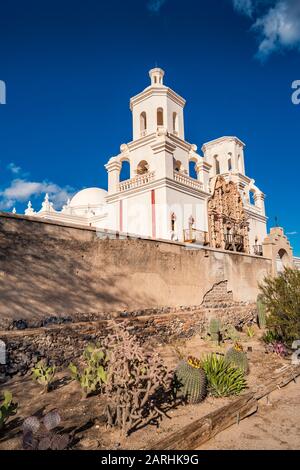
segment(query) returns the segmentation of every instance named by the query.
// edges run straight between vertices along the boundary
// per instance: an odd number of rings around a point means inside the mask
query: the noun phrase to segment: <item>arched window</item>
[[[196,164],[194,161],[190,161],[189,164],[189,176],[192,178],[197,179]]]
[[[157,111],[157,126],[162,126],[164,125],[164,121],[163,110],[162,108],[158,108]]]
[[[147,161],[143,160],[141,161],[140,161],[137,167],[137,172],[136,170],[137,175],[143,175],[147,173],[148,173],[149,169],[149,165]]]
[[[228,160],[228,171],[231,171],[232,169],[232,161],[230,157]]]
[[[173,114],[173,133],[176,135],[178,135],[178,115],[175,111]]]
[[[238,158],[238,170],[241,174],[242,172],[242,165],[241,156],[239,153]]]
[[[218,155],[216,155],[214,156],[215,162],[215,171],[216,175],[219,175],[220,173],[220,165],[218,157]]]
[[[122,166],[120,174],[120,182],[130,179],[130,165],[129,161],[125,160],[123,161],[122,162]]]
[[[142,112],[140,115],[140,128],[141,136],[145,135],[146,134],[147,126],[147,117],[145,112]]]
[[[174,160],[174,171],[178,172],[182,171],[182,165],[181,161],[177,160],[178,161]]]
[[[250,190],[249,193],[249,200],[250,204],[255,205],[255,192],[254,190]]]

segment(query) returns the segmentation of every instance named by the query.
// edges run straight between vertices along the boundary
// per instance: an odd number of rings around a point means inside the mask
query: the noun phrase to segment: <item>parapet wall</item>
[[[232,291],[232,300],[238,302],[255,302],[258,291],[257,283],[271,272],[271,261],[265,258],[208,249],[191,249],[182,244],[162,241],[136,239],[128,240],[107,240],[99,239],[94,228],[68,226],[40,219],[1,213],[0,221],[0,328],[6,325],[14,319],[42,319],[53,315],[80,319],[80,315],[92,315],[100,319],[105,317],[107,313],[163,307],[200,306],[205,298],[213,303],[215,298],[208,298],[211,291],[216,295],[226,296],[226,292]],[[212,291],[217,284],[220,288]]]

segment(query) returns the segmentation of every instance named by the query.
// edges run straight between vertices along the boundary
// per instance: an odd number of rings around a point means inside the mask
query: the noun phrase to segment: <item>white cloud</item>
[[[16,174],[20,173],[21,169],[21,167],[19,167],[12,162],[8,164],[6,168],[14,174]]]
[[[233,0],[233,4],[235,9],[239,12],[245,14],[249,16],[252,16],[254,5],[252,0]]]
[[[63,187],[47,181],[39,182],[28,181],[24,179],[15,179],[10,182],[10,185],[0,192],[0,209],[8,209],[18,202],[27,202],[31,198],[37,197],[45,193],[49,193],[49,197],[53,203],[55,208],[59,208],[71,196],[74,191],[69,187]]]
[[[291,232],[287,232],[287,235],[296,235],[299,233],[297,231],[293,231]]]
[[[274,8],[271,8],[266,15],[261,18],[258,18],[253,27],[258,31],[262,38],[261,42],[259,46],[258,55],[261,58],[265,58],[272,52],[287,48],[300,48],[300,4],[299,0],[284,0],[277,3]]]
[[[148,0],[147,7],[150,12],[155,13],[159,13],[162,7],[166,2],[166,0]]]
[[[263,60],[267,58],[271,53],[288,49],[300,49],[300,0],[232,0],[234,8],[239,12],[252,17],[254,22],[252,28],[258,35],[260,41],[258,50],[257,57]]]

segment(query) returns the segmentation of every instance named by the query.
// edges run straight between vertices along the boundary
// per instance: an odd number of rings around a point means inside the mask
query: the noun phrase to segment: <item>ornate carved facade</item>
[[[244,209],[242,199],[236,184],[232,181],[226,182],[222,176],[218,176],[215,183],[213,196],[209,199],[208,204],[209,234],[211,247],[242,252],[249,253],[249,237],[248,239],[249,224],[247,220],[247,216]]]

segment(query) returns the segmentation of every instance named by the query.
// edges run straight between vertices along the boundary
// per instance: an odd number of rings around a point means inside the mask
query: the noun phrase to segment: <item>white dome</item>
[[[74,195],[70,202],[70,207],[91,206],[97,206],[105,204],[106,202],[107,191],[103,189],[99,188],[87,188],[80,191]]]

